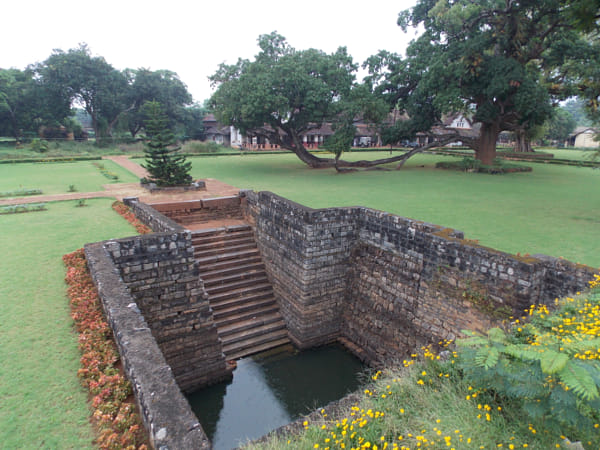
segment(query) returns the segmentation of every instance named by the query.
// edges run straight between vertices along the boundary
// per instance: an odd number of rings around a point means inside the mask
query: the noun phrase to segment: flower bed
[[[70,299],[71,313],[76,329],[79,334],[79,348],[82,354],[80,361],[82,365],[77,374],[82,384],[89,391],[93,410],[92,421],[98,431],[97,445],[102,449],[148,449],[147,438],[133,399],[131,385],[119,368],[119,355],[112,338],[111,330],[104,317],[96,289],[89,273],[83,249],[62,256],[67,269],[65,280],[68,286],[67,292]]]
[[[147,226],[140,221],[136,218],[134,213],[130,209],[130,208],[120,201],[116,201],[112,204],[112,208],[134,226],[136,230],[139,234],[145,234],[152,233],[152,229]]]

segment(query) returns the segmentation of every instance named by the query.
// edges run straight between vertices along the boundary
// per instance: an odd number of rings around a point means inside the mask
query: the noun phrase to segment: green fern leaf
[[[506,335],[502,329],[495,327],[496,328],[491,328],[488,332],[489,339],[493,342],[498,343],[506,343]]]
[[[477,366],[485,368],[487,370],[496,365],[499,359],[499,352],[496,348],[492,347],[483,347],[478,350],[475,360]]]
[[[472,337],[465,339],[458,339],[456,342],[457,346],[462,347],[472,347],[485,345],[489,344],[489,343],[488,339],[482,337],[474,336],[476,337]]]
[[[543,353],[540,362],[542,371],[547,374],[552,374],[557,372],[563,369],[569,360],[569,357],[565,354],[547,350]]]
[[[584,400],[591,400],[599,398],[600,396],[598,389],[591,375],[582,367],[575,364],[571,361],[568,361],[562,369],[557,373],[563,383],[570,389]]]
[[[529,345],[507,345],[503,350],[503,352],[518,359],[528,361],[537,361],[542,359],[543,355],[540,351],[534,349]]]

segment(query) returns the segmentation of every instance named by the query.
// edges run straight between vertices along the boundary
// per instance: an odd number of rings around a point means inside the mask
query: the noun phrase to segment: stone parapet
[[[208,300],[194,257],[194,252],[191,242],[191,233],[187,231],[176,233],[161,233],[114,240],[104,242],[104,246],[115,264],[124,283],[128,288],[149,325],[156,340],[172,369],[180,388],[184,391],[191,391],[229,375]]]
[[[120,353],[123,367],[132,385],[145,427],[148,431],[151,444],[155,449],[180,449],[184,448],[207,449],[211,448],[210,442],[175,380],[172,371],[154,337],[147,322],[121,278],[111,258],[101,242],[85,246],[86,259],[99,294],[106,317],[113,331],[115,341]]]
[[[519,316],[532,304],[552,304],[555,298],[585,289],[594,272],[592,268],[542,255],[523,257],[512,255],[479,245],[469,240],[459,231],[362,207],[312,209],[267,192],[256,193],[248,191],[243,209],[248,221],[254,223],[258,241],[293,341],[302,348],[322,344],[341,336],[358,346],[372,365],[392,364],[420,346],[459,336],[464,329],[485,330],[500,320]]]

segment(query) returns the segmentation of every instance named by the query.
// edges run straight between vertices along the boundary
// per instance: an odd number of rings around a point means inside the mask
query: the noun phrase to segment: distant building
[[[206,140],[210,141],[226,146],[231,146],[231,131],[229,126],[224,126],[217,122],[216,118],[213,114],[209,114],[203,118],[203,124],[205,132]]]
[[[565,143],[565,146],[571,147],[586,148],[596,148],[600,147],[600,142],[594,140],[594,137],[598,134],[598,130],[594,128],[590,127],[577,127]]]

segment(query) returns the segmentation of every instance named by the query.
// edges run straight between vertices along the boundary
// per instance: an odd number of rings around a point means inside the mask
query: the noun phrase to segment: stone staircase
[[[236,225],[226,227],[192,231],[192,239],[196,258],[213,313],[219,336],[223,344],[223,350],[227,358],[231,360],[290,343],[285,325],[274,296],[272,287],[266,275],[265,267],[255,241],[252,229],[249,225]]]

